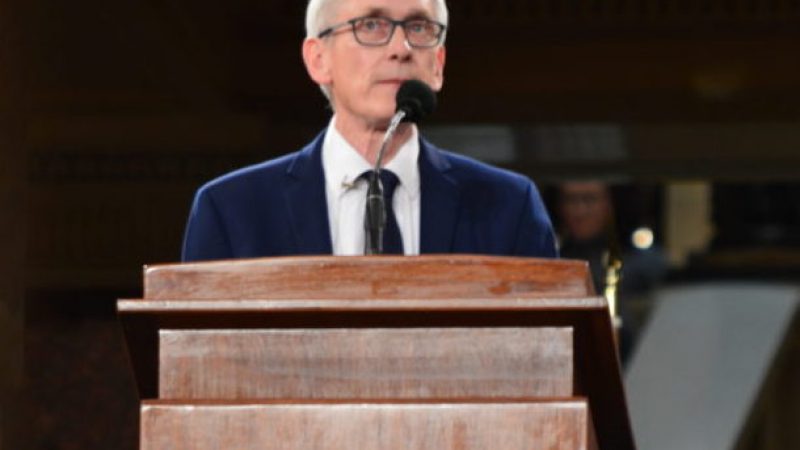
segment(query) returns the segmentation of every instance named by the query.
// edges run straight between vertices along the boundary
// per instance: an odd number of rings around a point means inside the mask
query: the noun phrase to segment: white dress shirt
[[[322,163],[326,181],[326,194],[333,255],[364,255],[365,239],[364,221],[368,180],[357,178],[364,172],[373,168],[368,162],[338,131],[335,126],[335,115],[331,120],[324,139],[322,149]],[[420,205],[420,181],[418,164],[419,146],[417,126],[412,125],[412,137],[402,145],[395,156],[384,168],[393,172],[399,179],[399,184],[395,191],[392,203],[403,242],[405,255],[419,255]]]

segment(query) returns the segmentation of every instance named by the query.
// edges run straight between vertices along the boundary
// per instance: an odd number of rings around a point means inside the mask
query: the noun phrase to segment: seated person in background
[[[620,353],[624,364],[629,358],[642,324],[641,315],[635,313],[634,303],[658,285],[665,275],[667,268],[665,258],[659,249],[651,245],[641,249],[633,246],[620,250],[620,240],[615,226],[614,209],[611,192],[608,186],[601,182],[593,181],[566,182],[559,186],[557,196],[557,213],[560,220],[560,253],[563,258],[588,260],[593,281],[598,295],[602,295],[606,287],[606,275],[610,256],[616,251],[622,260],[622,277],[617,289],[617,311],[622,320],[622,327],[620,331]]]
[[[302,54],[308,74],[328,98],[334,114],[325,130],[300,151],[224,175],[200,188],[195,197],[185,234],[182,256],[184,261],[304,254],[358,255],[364,253],[364,218],[367,181],[361,176],[375,164],[381,141],[396,107],[395,97],[402,81],[418,78],[437,92],[443,86],[448,12],[444,0],[310,0],[306,15],[307,36],[303,43]],[[527,178],[440,149],[421,138],[415,124],[403,123],[385,155],[384,185],[388,217],[383,246],[390,252],[411,255],[423,253],[467,253],[553,257],[557,256],[551,223],[535,185]]]

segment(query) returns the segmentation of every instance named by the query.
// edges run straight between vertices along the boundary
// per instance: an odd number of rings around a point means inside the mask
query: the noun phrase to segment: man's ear
[[[434,74],[434,79],[432,87],[436,92],[440,91],[443,85],[444,74],[444,70],[446,57],[446,51],[444,45],[441,45],[436,51]]]
[[[302,54],[305,66],[310,77],[313,81],[320,85],[327,85],[331,83],[330,68],[329,61],[324,43],[320,39],[314,38],[306,38],[302,45]]]

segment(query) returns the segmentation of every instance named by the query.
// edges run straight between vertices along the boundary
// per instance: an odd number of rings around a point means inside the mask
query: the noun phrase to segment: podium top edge
[[[323,255],[305,256],[288,256],[249,258],[186,262],[157,263],[144,265],[143,269],[145,273],[164,270],[179,270],[183,271],[200,270],[210,270],[239,267],[300,266],[321,266],[335,264],[342,264],[356,266],[361,266],[375,264],[379,265],[433,263],[456,265],[483,263],[506,264],[514,265],[527,264],[579,267],[585,266],[587,262],[580,260],[544,258],[509,256],[500,256],[469,254],[428,254],[408,256],[396,255],[344,256]]]
[[[234,299],[200,300],[162,299],[157,300],[135,299],[120,299],[117,305],[119,313],[134,313],[205,312],[314,311],[318,312],[335,311],[512,311],[551,311],[560,309],[571,310],[607,310],[607,301],[602,297],[575,298],[469,299],[337,299],[311,300],[298,299],[274,300],[244,300]]]

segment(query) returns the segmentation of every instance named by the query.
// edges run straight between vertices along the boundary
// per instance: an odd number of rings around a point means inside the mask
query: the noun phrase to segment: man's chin
[[[382,112],[373,116],[373,120],[371,120],[370,126],[374,129],[384,131],[388,129],[390,123],[395,111],[391,110]]]

